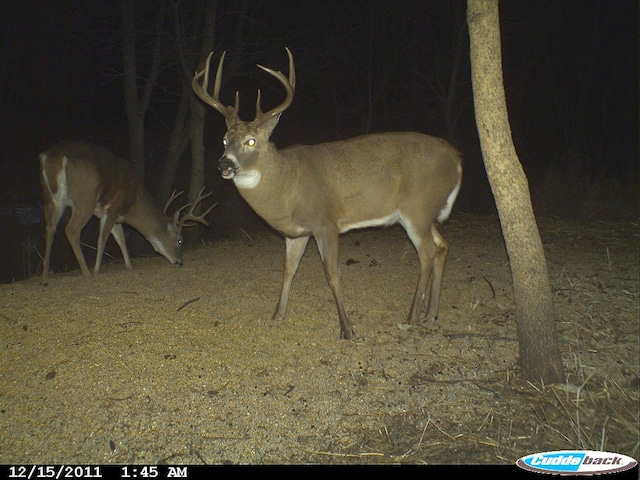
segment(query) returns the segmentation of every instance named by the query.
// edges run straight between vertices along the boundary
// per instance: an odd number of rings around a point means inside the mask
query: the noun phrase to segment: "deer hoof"
[[[355,334],[353,329],[347,329],[345,330],[341,330],[341,333],[340,338],[343,339],[350,339],[354,338]]]

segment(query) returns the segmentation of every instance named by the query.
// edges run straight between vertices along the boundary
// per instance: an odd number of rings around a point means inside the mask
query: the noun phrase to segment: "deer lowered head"
[[[40,155],[40,176],[44,197],[46,232],[45,253],[41,283],[47,285],[52,246],[57,226],[66,208],[71,208],[71,214],[64,231],[84,276],[91,276],[80,245],[80,233],[93,214],[100,219],[94,275],[99,273],[104,250],[109,234],[113,235],[122,253],[127,269],[131,270],[132,266],[126,245],[122,223],[126,223],[140,232],[158,253],[162,254],[175,267],[182,267],[182,229],[198,222],[208,225],[204,218],[215,205],[199,216],[193,214],[194,208],[211,193],[204,195],[203,187],[195,201],[178,209],[172,217],[166,217],[166,210],[179,194],[173,193],[162,212],[156,205],[153,199],[143,186],[132,166],[99,145],[83,142],[61,141],[58,145]],[[190,208],[186,214],[181,216],[181,211]]]
[[[286,49],[289,60],[289,75],[258,65],[282,84],[286,93],[285,102],[267,112],[262,112],[258,93],[255,120],[243,123],[239,117],[239,96],[236,92],[235,106],[224,106],[219,99],[224,53],[219,62],[212,93],[208,93],[211,53],[202,71],[195,73],[192,84],[193,90],[203,101],[221,113],[225,118],[227,130],[223,140],[224,152],[217,165],[224,179],[232,179],[240,193],[256,212],[285,237],[286,250],[282,288],[274,318],[285,318],[291,284],[310,236],[315,238],[338,311],[342,338],[353,338],[353,328],[345,309],[339,271],[339,234],[352,229],[401,223],[419,255],[420,274],[408,320],[411,324],[419,321],[429,283],[430,287],[426,319],[437,319],[442,278],[448,247],[434,226],[436,220],[442,222],[448,218],[461,185],[462,164],[459,152],[444,140],[415,132],[396,132],[365,135],[346,140],[312,145],[299,145],[279,150],[268,140],[281,115],[292,103],[295,89],[295,73],[293,55]]]

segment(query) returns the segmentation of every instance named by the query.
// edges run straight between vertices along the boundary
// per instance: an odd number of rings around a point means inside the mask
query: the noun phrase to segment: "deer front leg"
[[[301,258],[306,248],[310,236],[293,238],[285,237],[285,243],[286,247],[282,288],[280,298],[276,310],[273,315],[273,319],[281,320],[285,317],[287,309],[290,290],[292,281],[298,268]]]
[[[97,250],[95,264],[93,272],[96,276],[100,271],[102,259],[107,241],[110,234],[115,224],[115,220],[107,211],[100,218],[100,223],[99,236],[97,244]]]
[[[346,312],[341,285],[339,266],[339,236],[337,232],[329,232],[315,237],[324,267],[326,277],[332,291],[337,308],[339,317],[341,332],[340,338],[344,339],[350,339],[354,337],[354,332],[352,324]]]
[[[133,269],[127,247],[126,243],[126,239],[123,228],[121,224],[115,223],[111,230],[111,234],[114,238],[120,249],[127,269],[131,270]]]

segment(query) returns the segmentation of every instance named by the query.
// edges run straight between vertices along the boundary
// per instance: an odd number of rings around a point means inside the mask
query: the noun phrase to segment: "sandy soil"
[[[567,374],[567,385],[534,385],[523,380],[518,368],[516,331],[508,262],[497,218],[458,215],[440,230],[451,246],[444,282],[440,321],[434,326],[404,326],[417,278],[417,256],[401,228],[352,232],[342,237],[341,264],[347,307],[355,326],[357,340],[340,340],[337,315],[314,243],[310,243],[293,286],[287,320],[278,323],[271,318],[280,289],[284,242],[272,233],[212,244],[186,252],[184,268],[174,270],[161,256],[134,259],[134,272],[127,272],[121,262],[106,265],[99,277],[87,280],[76,271],[52,276],[48,287],[40,286],[37,278],[0,287],[0,463],[146,463],[207,464],[232,463],[513,463],[519,456],[538,451],[574,448],[614,451],[638,458],[638,224],[627,222],[575,223],[546,218],[538,220],[548,259],[557,322]]]

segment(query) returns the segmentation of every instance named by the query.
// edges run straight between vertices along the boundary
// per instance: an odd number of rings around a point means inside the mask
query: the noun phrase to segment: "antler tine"
[[[181,195],[183,192],[181,191],[176,193],[176,190],[174,190],[171,195],[171,196],[166,203],[164,208],[163,211],[166,214],[169,207],[177,197]]]
[[[181,231],[183,227],[189,227],[194,225],[197,223],[201,223],[207,226],[210,224],[203,218],[218,204],[216,203],[209,207],[205,212],[200,215],[194,215],[193,212],[200,202],[211,195],[214,192],[210,192],[203,196],[203,194],[206,187],[203,187],[193,202],[185,205],[180,210],[180,211],[190,207],[189,211],[178,221],[178,230]]]
[[[207,91],[209,84],[210,61],[213,54],[213,50],[208,56],[202,71],[196,73],[192,81],[192,89],[203,101],[218,111],[224,116],[227,123],[234,123],[238,120],[239,101],[238,94],[236,94],[235,108],[231,107],[227,107],[223,105],[219,98],[224,59],[227,51],[222,53],[217,70],[214,82],[213,95],[210,95]],[[202,78],[202,83],[199,82]]]
[[[260,123],[274,116],[279,114],[288,108],[291,104],[293,100],[295,89],[295,69],[293,57],[291,51],[285,47],[289,58],[289,78],[287,79],[280,71],[276,71],[258,64],[257,66],[268,73],[273,76],[281,82],[285,88],[287,94],[286,98],[282,104],[267,112],[262,112],[260,105],[260,91],[258,91],[258,96],[256,108],[256,118],[255,122]]]

